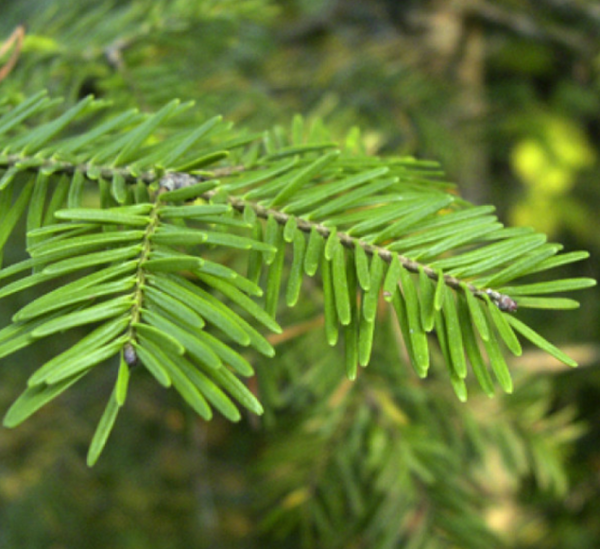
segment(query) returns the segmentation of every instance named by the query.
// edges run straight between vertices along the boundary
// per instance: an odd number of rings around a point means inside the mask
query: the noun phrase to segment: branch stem
[[[484,295],[488,296],[497,307],[504,311],[514,312],[517,304],[508,296],[490,289],[481,289],[471,284],[450,275],[444,274],[444,284],[459,292],[465,288],[472,292],[475,297],[484,300]],[[259,218],[266,219],[273,217],[280,225],[285,226],[291,216],[277,210],[267,208],[256,203],[247,201],[231,195],[227,200],[237,212],[243,212],[246,207],[250,206]],[[364,249],[366,253],[372,256],[376,254],[389,264],[392,260],[395,253],[385,248],[367,243],[342,232],[337,232],[340,243],[347,248],[353,250],[357,243]],[[410,272],[418,274],[421,269],[432,281],[437,281],[439,277],[438,271],[404,256],[397,254],[401,265]],[[297,228],[309,234],[313,228],[326,240],[331,233],[331,229],[319,223],[313,223],[301,218],[296,218]],[[203,193],[202,198],[208,201],[219,191],[214,190]]]

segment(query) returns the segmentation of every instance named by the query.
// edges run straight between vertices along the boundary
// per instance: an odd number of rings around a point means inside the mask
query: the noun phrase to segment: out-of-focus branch
[[[511,359],[511,366],[523,369],[530,373],[536,373],[540,374],[549,373],[561,373],[572,369],[563,363],[555,359],[543,351],[534,350],[524,351],[522,356]],[[590,367],[596,365],[600,362],[600,345],[589,343],[579,345],[565,346],[564,351],[570,355],[579,365],[579,367]]]
[[[539,22],[524,11],[504,9],[497,4],[486,0],[470,0],[467,8],[470,15],[480,19],[487,23],[495,24],[508,29],[516,34],[542,41],[549,41],[580,53],[592,53],[597,47],[595,41],[588,40],[580,33],[571,32],[548,21]]]

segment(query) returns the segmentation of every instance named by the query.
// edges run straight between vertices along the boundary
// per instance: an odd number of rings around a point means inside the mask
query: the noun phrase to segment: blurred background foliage
[[[321,329],[321,295],[307,283],[302,301],[293,311],[280,311],[284,333],[273,340],[279,353],[275,360],[257,364],[255,387],[267,411],[262,419],[247,417],[237,426],[217,418],[208,424],[196,418],[172,395],[157,390],[140,375],[100,463],[92,470],[85,468],[85,449],[112,385],[100,372],[14,432],[0,431],[0,547],[5,548],[152,548],[440,547],[594,548],[600,546],[600,361],[598,289],[587,291],[580,310],[555,316],[527,311],[537,329],[564,347],[582,366],[570,372],[540,353],[529,351],[511,364],[517,389],[514,395],[489,400],[475,390],[465,406],[437,376],[419,381],[405,365],[394,324],[382,322],[376,342],[376,357],[355,383],[344,381],[339,350],[327,348]],[[593,258],[566,275],[599,276],[600,238],[598,229],[600,141],[600,9],[596,0],[139,0],[110,3],[80,0],[4,0],[0,9],[0,42],[24,24],[24,38],[2,53],[0,68],[14,55],[16,64],[0,83],[1,96],[13,101],[44,88],[72,103],[90,92],[117,105],[153,110],[174,97],[196,100],[197,107],[186,123],[193,124],[219,113],[246,130],[262,130],[273,125],[289,126],[293,113],[322,119],[334,137],[342,139],[361,129],[364,146],[374,154],[406,154],[440,161],[448,176],[473,203],[494,203],[505,223],[534,226],[570,249],[590,249]],[[53,354],[47,345],[22,353],[1,366],[0,409],[5,412],[33,368]],[[21,294],[0,311],[1,326],[30,297]],[[7,250],[7,262],[21,257],[23,244],[16,239]],[[62,348],[73,342],[62,340],[50,344]]]

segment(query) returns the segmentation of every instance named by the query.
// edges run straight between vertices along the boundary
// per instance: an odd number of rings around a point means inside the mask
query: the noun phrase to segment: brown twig
[[[8,76],[16,64],[20,55],[25,34],[25,27],[19,24],[4,43],[0,47],[0,58],[14,46],[14,48],[9,59],[0,70],[0,82]]]

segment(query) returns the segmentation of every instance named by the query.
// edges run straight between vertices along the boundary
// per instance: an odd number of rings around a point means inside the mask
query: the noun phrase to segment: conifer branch
[[[275,319],[284,284],[286,305],[293,307],[301,296],[303,279],[320,269],[326,341],[334,346],[343,333],[346,376],[352,380],[370,362],[380,295],[389,303],[397,318],[411,365],[420,378],[428,375],[434,332],[459,400],[467,399],[467,358],[483,391],[492,397],[495,388],[485,358],[504,392],[514,390],[509,369],[503,356],[501,342],[517,357],[522,351],[517,333],[568,365],[576,366],[573,360],[510,313],[521,307],[568,309],[578,305],[574,300],[536,296],[591,287],[595,281],[581,278],[512,286],[505,285],[520,277],[587,257],[583,252],[555,256],[561,248],[530,230],[507,229],[491,214],[494,208],[473,206],[459,198],[433,165],[408,158],[381,159],[343,151],[325,135],[315,134],[305,143],[302,119],[294,119],[294,141],[268,135],[235,137],[217,116],[192,129],[176,130],[166,139],[156,139],[156,130],[164,120],[185,112],[191,105],[172,101],[150,116],[127,110],[81,134],[56,137],[85,112],[103,107],[87,97],[58,117],[28,129],[23,120],[53,106],[43,93],[0,115],[0,214],[0,249],[25,216],[29,258],[0,270],[0,299],[70,273],[76,279],[31,301],[13,316],[13,323],[0,331],[0,359],[37,340],[79,326],[101,323],[78,343],[45,363],[30,376],[27,388],[6,414],[5,425],[15,427],[99,364],[117,355],[122,357],[114,389],[87,455],[90,466],[98,458],[126,396],[130,365],[140,363],[165,388],[173,387],[202,418],[211,419],[213,407],[233,422],[242,417],[234,401],[260,415],[263,407],[237,376],[253,376],[254,370],[237,348],[250,347],[268,357],[276,353],[269,340],[256,329],[256,323],[277,334],[283,331]],[[247,275],[209,259],[211,248],[247,253]],[[100,207],[84,207],[82,200],[85,181],[97,182]],[[293,257],[288,270],[285,265],[288,246]]]
[[[379,246],[369,244],[342,232],[337,232],[340,243],[348,249],[353,250],[357,244],[363,248],[368,255],[372,256],[376,254],[389,264],[396,255],[403,267],[413,273],[417,274],[422,270],[429,278],[435,282],[439,279],[439,272],[425,265]],[[489,297],[500,310],[504,311],[513,312],[517,310],[517,305],[511,297],[487,288],[482,289],[450,275],[443,274],[444,283],[449,287],[457,291],[467,289],[475,296],[483,300],[485,295]],[[234,196],[229,196],[228,201],[238,212],[243,213],[246,207],[251,207],[259,218],[266,219],[272,217],[282,226],[286,225],[292,216],[275,209],[267,208],[259,204],[241,199]],[[308,234],[314,229],[326,240],[330,235],[332,230],[319,223],[313,223],[298,217],[297,222],[298,229]],[[202,198],[208,201],[219,192],[215,190],[203,194]]]

